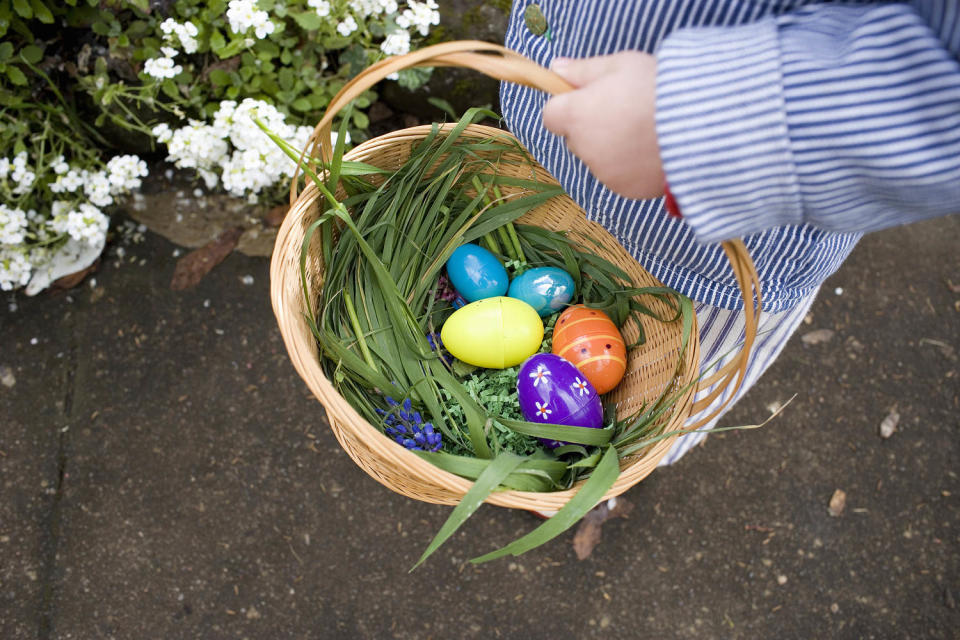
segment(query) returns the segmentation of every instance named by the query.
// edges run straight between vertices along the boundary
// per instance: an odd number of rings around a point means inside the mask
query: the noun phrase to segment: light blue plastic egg
[[[451,283],[458,293],[469,302],[497,296],[505,296],[509,286],[509,277],[506,270],[497,257],[490,251],[478,245],[469,243],[460,246],[455,250],[446,263],[447,274]]]
[[[562,269],[555,267],[539,267],[528,270],[514,279],[509,288],[507,295],[524,301],[534,308],[542,318],[561,310],[573,300],[575,293],[575,284],[571,275]]]

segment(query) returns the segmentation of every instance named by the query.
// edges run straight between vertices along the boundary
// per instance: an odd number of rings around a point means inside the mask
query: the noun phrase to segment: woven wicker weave
[[[307,262],[309,300],[304,300],[300,279],[300,258],[305,231],[318,215],[319,191],[311,184],[301,193],[291,190],[291,207],[279,232],[271,264],[271,300],[283,338],[295,368],[325,409],[335,436],[352,459],[371,476],[394,491],[422,501],[455,505],[471,486],[472,482],[437,468],[382,434],[380,429],[366,422],[338,393],[321,368],[316,341],[304,318],[307,303],[315,305],[323,285],[324,267],[317,242],[309,248]],[[695,323],[679,376],[674,376],[682,340],[679,323],[663,323],[644,317],[645,344],[630,351],[626,377],[607,398],[616,403],[620,417],[634,413],[643,403],[655,400],[666,388],[689,389],[662,419],[664,431],[680,430],[691,414],[705,406],[710,399],[693,402],[699,368],[699,345]],[[393,71],[412,66],[469,66],[497,78],[526,83],[554,93],[570,89],[560,78],[502,48],[487,43],[463,42],[440,45],[376,64],[358,76],[334,100],[314,134],[315,154],[329,159],[330,124],[335,113],[366,88]],[[568,197],[556,197],[523,216],[518,222],[568,232],[569,237],[591,249],[631,275],[634,286],[660,286],[603,227],[586,219],[583,211]],[[429,125],[397,131],[365,142],[347,153],[344,159],[363,161],[391,171],[404,164],[412,144],[429,134]],[[621,474],[605,497],[617,496],[650,474],[675,441],[671,436],[621,461]],[[575,493],[580,485],[565,491],[537,493],[512,490],[492,493],[487,502],[501,506],[532,510],[559,510]],[[738,358],[711,380],[698,382],[701,389],[713,384],[719,390],[729,384],[740,384],[756,325],[755,305],[747,305],[747,344]],[[752,301],[757,276],[742,243],[734,242],[725,246],[743,291]],[[499,173],[529,178],[532,170],[540,181],[557,184],[543,168],[520,151],[500,164]],[[462,135],[480,138],[503,136],[515,141],[510,134],[494,128],[472,125]],[[622,330],[628,345],[637,337],[637,326],[629,323]],[[663,304],[648,297],[643,302],[666,314]]]

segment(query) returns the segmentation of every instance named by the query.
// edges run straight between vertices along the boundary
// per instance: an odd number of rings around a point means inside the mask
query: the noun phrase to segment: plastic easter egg
[[[504,296],[509,288],[509,277],[505,268],[493,253],[479,245],[467,243],[455,249],[446,264],[447,275],[451,283],[458,293],[469,302],[497,296]]]
[[[542,320],[533,308],[522,301],[507,297],[500,296],[484,299],[468,304],[454,312],[445,322],[441,330],[441,340],[449,353],[466,363],[486,368],[505,368],[517,365],[539,350],[543,337],[544,330]]]
[[[527,421],[594,428],[601,428],[603,423],[603,410],[600,396],[583,374],[570,362],[556,355],[548,353],[538,353],[526,360],[519,370],[517,388],[521,411]],[[541,439],[551,449],[563,443],[557,441]]]
[[[607,315],[600,310],[588,308],[582,305],[576,305],[563,312],[557,320],[553,332],[552,352],[572,362],[590,381],[599,394],[605,394],[617,386],[624,375],[627,363],[625,343],[617,327]]]
[[[524,301],[531,305],[542,318],[562,310],[575,296],[575,284],[571,275],[562,269],[555,267],[537,267],[524,272],[513,280],[510,284],[507,295]]]

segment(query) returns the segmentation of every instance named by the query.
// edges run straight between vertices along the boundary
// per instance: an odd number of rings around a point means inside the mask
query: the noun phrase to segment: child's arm
[[[664,173],[686,219],[701,242],[710,242],[754,233],[774,226],[805,223],[836,231],[867,231],[960,211],[960,65],[957,61],[960,25],[936,33],[907,5],[844,7],[820,5],[739,27],[680,30],[670,35],[657,51],[655,136],[653,110],[652,58],[639,53],[580,61],[564,70],[582,90],[552,99],[544,110],[544,125],[567,138],[567,143],[610,188],[629,197],[654,197]]]

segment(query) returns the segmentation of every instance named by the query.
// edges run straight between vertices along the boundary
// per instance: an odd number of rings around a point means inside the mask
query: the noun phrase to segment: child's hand
[[[657,140],[654,117],[655,107],[656,58],[641,52],[622,52],[616,54],[583,59],[555,59],[551,68],[575,86],[577,90],[552,97],[543,108],[543,123],[548,130],[565,137],[568,148],[584,161],[594,175],[612,191],[630,198],[651,198],[663,195],[664,177]]]

